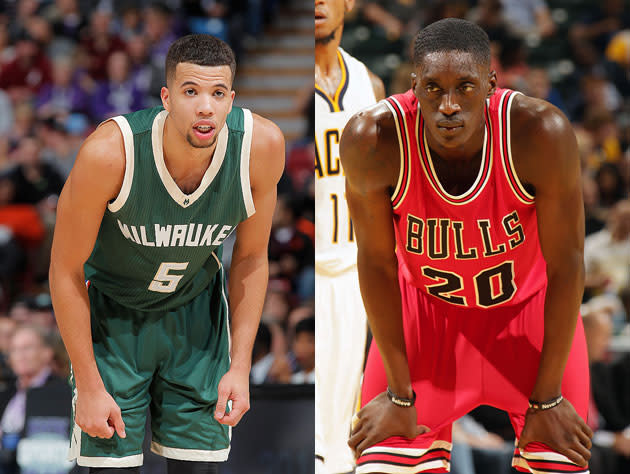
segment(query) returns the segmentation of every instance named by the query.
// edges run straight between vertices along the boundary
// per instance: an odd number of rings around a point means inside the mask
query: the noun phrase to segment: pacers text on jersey
[[[163,225],[155,223],[153,227],[141,225],[136,226],[123,223],[119,220],[117,220],[121,232],[125,238],[137,244],[150,247],[178,247],[218,246],[223,242],[235,227],[230,225],[192,223],[188,224]]]

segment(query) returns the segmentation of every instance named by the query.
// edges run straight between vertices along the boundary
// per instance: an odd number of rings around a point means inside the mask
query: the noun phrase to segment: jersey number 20
[[[514,282],[513,261],[507,261],[497,266],[486,269],[477,274],[473,280],[477,305],[486,308],[498,305],[512,299],[516,291],[516,286]],[[435,269],[425,265],[422,270],[424,276],[439,282],[435,284],[426,285],[426,289],[430,294],[450,303],[462,306],[468,305],[465,297],[454,294],[464,288],[463,278],[458,274]]]

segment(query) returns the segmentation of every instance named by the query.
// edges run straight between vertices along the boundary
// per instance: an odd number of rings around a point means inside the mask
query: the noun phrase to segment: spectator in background
[[[144,108],[144,97],[142,91],[137,88],[130,71],[130,63],[128,54],[124,51],[116,51],[110,55],[107,64],[107,79],[99,84],[96,88],[91,98],[91,116],[96,121],[100,121],[118,115],[126,114]]]
[[[0,393],[6,392],[15,382],[15,377],[11,368],[9,367],[8,362],[10,343],[16,327],[16,321],[11,318],[5,313],[0,313]]]
[[[37,96],[36,103],[36,110],[39,117],[62,117],[70,113],[84,113],[87,111],[88,99],[87,95],[80,82],[76,70],[76,66],[71,56],[65,56],[54,59],[52,65],[52,81],[42,86]]]
[[[52,30],[55,36],[59,38],[63,38],[75,43],[79,41],[81,29],[85,26],[86,21],[80,10],[78,0],[56,0],[47,6],[42,13],[43,17],[52,25]]]
[[[555,25],[552,19],[548,8],[544,0],[502,0],[504,17],[512,32],[518,36],[524,38],[529,35],[535,35],[543,38],[551,36],[555,31]]]
[[[149,45],[145,36],[141,34],[129,36],[127,42],[127,51],[129,55],[130,65],[130,74],[135,88],[141,93],[148,105],[162,105],[159,96],[150,96],[152,83],[161,73],[160,69],[151,64],[149,57]]]
[[[273,217],[269,246],[270,276],[278,276],[294,282],[297,288],[301,286],[299,280],[303,271],[310,271],[314,261],[314,247],[312,238],[297,228],[296,224],[298,215],[290,200],[288,195],[279,195]]]
[[[173,11],[164,3],[151,3],[144,11],[144,29],[143,34],[147,39],[149,47],[149,57],[150,63],[153,67],[155,72],[152,78],[152,82],[150,90],[151,95],[159,97],[162,84],[163,84],[165,71],[165,60],[169,45],[177,38],[174,31]]]
[[[511,459],[514,451],[513,444],[505,441],[498,435],[488,431],[470,415],[466,415],[453,423],[453,448],[451,460],[452,465],[451,474],[474,474],[478,473],[511,474]]]
[[[41,139],[34,135],[22,138],[13,156],[16,166],[6,172],[5,176],[13,182],[14,192],[13,203],[39,204],[50,196],[57,197],[63,185],[63,179],[53,167],[41,160]]]
[[[582,178],[583,199],[585,208],[585,235],[587,236],[603,229],[605,225],[605,215],[602,211],[599,205],[599,192],[596,180],[587,173],[583,173]]]
[[[292,345],[292,351],[295,356],[299,370],[291,376],[291,383],[298,384],[315,384],[315,318],[312,316],[298,322],[295,327],[295,333]]]
[[[82,115],[73,115],[63,118],[52,118],[42,121],[38,129],[42,144],[42,159],[46,162],[52,165],[65,181],[68,176],[73,165],[82,141],[83,137],[69,132],[71,127],[67,126],[76,120],[83,121],[87,119]]]
[[[2,433],[2,448],[1,455],[3,462],[3,473],[8,474],[19,472],[17,466],[15,458],[15,449],[25,427],[26,406],[29,389],[54,384],[67,384],[52,373],[52,363],[54,354],[53,345],[48,331],[36,325],[29,324],[17,327],[14,332],[9,345],[9,363],[16,377],[15,385],[0,393],[0,429]]]
[[[125,50],[125,44],[117,35],[111,32],[111,27],[112,13],[103,8],[98,8],[92,12],[89,23],[89,28],[83,29],[80,44],[83,50],[88,75],[95,81],[105,80],[108,62],[111,55],[116,52]]]
[[[116,22],[116,30],[118,34],[127,44],[132,37],[142,34],[142,19],[141,12],[137,5],[131,4],[124,4],[120,18]]]
[[[393,41],[400,39],[410,39],[419,30],[421,23],[421,15],[424,11],[419,6],[417,0],[397,0],[393,1],[385,0],[367,0],[362,7],[362,12],[365,19],[383,31],[385,36],[388,40]]]
[[[574,49],[584,49],[589,50],[596,56],[602,58],[606,47],[613,35],[618,31],[625,28],[630,27],[630,13],[624,7],[624,0],[602,0],[598,2],[586,3],[589,9],[582,20],[573,25],[570,30],[570,36]]]
[[[250,374],[250,380],[252,384],[261,384],[267,382],[267,377],[274,360],[274,355],[271,349],[271,345],[272,337],[271,332],[265,322],[262,320],[258,328],[252,352],[252,366]]]
[[[549,102],[560,109],[566,114],[566,108],[559,92],[552,86],[547,70],[540,67],[535,67],[529,69],[526,79],[525,88],[525,93],[530,96],[545,100]]]
[[[623,414],[622,405],[629,399],[616,391],[612,367],[606,360],[607,353],[612,332],[612,323],[608,314],[604,311],[587,311],[583,316],[584,327],[591,373],[592,396],[590,402],[588,418],[588,422],[594,432],[592,455],[589,466],[591,474],[613,474],[627,472],[630,467],[630,422]]]
[[[28,99],[38,92],[44,84],[50,82],[52,75],[51,67],[50,63],[35,40],[27,33],[23,32],[17,39],[15,45],[15,58],[8,63],[1,66],[0,83],[0,88],[5,90],[14,102]]]
[[[14,119],[13,126],[8,136],[9,142],[12,147],[17,146],[21,139],[26,136],[34,134],[36,120],[34,109],[29,100],[21,100],[14,103]]]
[[[615,205],[626,196],[624,186],[623,179],[620,173],[619,168],[616,164],[610,163],[603,163],[599,168],[595,174],[595,179],[598,187],[600,199],[600,204],[603,208],[608,209]]]
[[[630,200],[625,200],[617,203],[611,211],[608,222],[605,228],[589,236],[585,240],[584,254],[586,274],[585,283],[586,289],[617,293],[623,288],[630,284]]]

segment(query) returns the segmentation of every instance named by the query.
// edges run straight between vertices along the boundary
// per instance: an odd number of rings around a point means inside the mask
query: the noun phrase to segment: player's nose
[[[452,92],[446,92],[442,97],[439,108],[439,110],[443,115],[450,116],[461,111],[461,107],[456,101]]]
[[[197,100],[197,105],[196,109],[197,114],[203,116],[210,116],[214,114],[214,105],[212,100],[210,96],[200,96],[198,102]]]

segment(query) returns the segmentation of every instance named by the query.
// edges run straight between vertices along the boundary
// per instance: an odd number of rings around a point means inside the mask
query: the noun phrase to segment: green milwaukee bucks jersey
[[[249,110],[233,107],[225,125],[218,134],[213,158],[198,188],[190,194],[184,194],[176,184],[166,168],[163,153],[163,129],[168,112],[160,106],[113,118],[122,131],[126,158],[126,170],[119,195],[107,206],[93,251],[85,266],[86,278],[101,291],[124,306],[141,310],[167,310],[183,305],[205,289],[221,265],[221,244],[234,230],[237,224],[255,213],[249,178],[249,161],[253,119]]]

